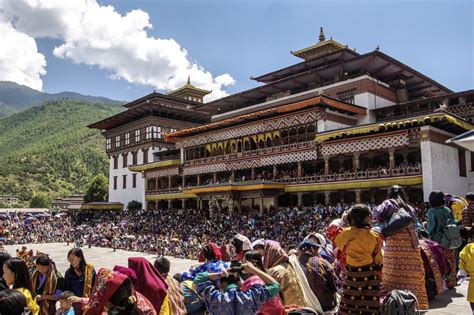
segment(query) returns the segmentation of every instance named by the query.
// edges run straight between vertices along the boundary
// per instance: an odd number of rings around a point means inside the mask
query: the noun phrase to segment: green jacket
[[[444,229],[447,223],[447,221],[451,219],[454,220],[454,216],[449,208],[445,206],[440,207],[430,208],[428,212],[427,219],[427,233],[435,242],[440,243],[444,233]]]

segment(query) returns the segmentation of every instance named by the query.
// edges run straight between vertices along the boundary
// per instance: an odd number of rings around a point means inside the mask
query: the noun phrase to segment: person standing
[[[64,279],[57,271],[54,264],[49,257],[45,255],[37,256],[35,263],[36,267],[31,276],[32,285],[36,295],[36,300],[40,307],[40,315],[50,315],[55,314],[55,308],[56,302],[64,289]]]
[[[380,294],[383,298],[393,290],[409,290],[417,297],[420,310],[425,310],[429,308],[428,299],[425,286],[425,275],[424,268],[419,246],[419,241],[416,229],[413,225],[386,237],[385,241],[383,261],[383,277]],[[389,188],[387,198],[383,203],[376,207],[372,213],[372,221],[378,223],[389,222],[392,215],[400,209],[404,209],[409,215],[410,213],[415,223],[416,213],[413,207],[407,202],[405,194],[401,186],[396,185]]]
[[[474,193],[470,192],[466,194],[466,199],[468,203],[468,205],[464,210],[462,214],[462,223],[464,227],[468,230],[469,236],[471,238],[473,237],[474,233],[473,234],[474,214]]]
[[[446,205],[446,199],[444,193],[440,191],[432,191],[429,196],[430,209],[428,210],[427,219],[427,226],[426,230],[430,238],[431,239],[439,244],[441,244],[446,226],[450,220],[455,220],[453,213]],[[451,272],[448,279],[446,279],[447,288],[454,288],[456,285],[456,249],[448,249],[444,248],[444,253],[450,262],[451,266]]]

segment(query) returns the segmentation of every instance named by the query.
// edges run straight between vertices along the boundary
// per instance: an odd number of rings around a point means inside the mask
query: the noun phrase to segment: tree
[[[128,203],[127,208],[130,211],[137,211],[142,209],[142,203],[135,200],[133,200]]]
[[[101,173],[94,177],[88,185],[84,199],[85,203],[92,202],[102,202],[107,201],[108,195],[108,182],[106,177]]]
[[[34,194],[30,200],[30,205],[29,203],[30,208],[50,208],[51,206],[51,199],[48,194],[47,194],[43,192],[39,192],[35,194]]]

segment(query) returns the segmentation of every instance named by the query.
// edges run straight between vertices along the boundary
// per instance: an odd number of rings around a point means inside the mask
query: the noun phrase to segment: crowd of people
[[[70,267],[62,277],[49,257],[41,252],[34,255],[23,248],[12,258],[7,253],[0,254],[3,276],[0,286],[0,314],[20,314],[25,308],[33,314],[107,314],[202,314],[207,311],[212,314],[287,314],[291,311],[312,314],[378,314],[382,308],[390,313],[402,306],[397,301],[404,300],[408,309],[409,305],[426,311],[430,299],[470,277],[467,299],[474,312],[474,247],[472,229],[474,214],[474,194],[470,193],[464,198],[444,194],[439,191],[432,192],[425,208],[415,208],[407,200],[401,186],[392,186],[384,203],[377,205],[358,204],[354,205],[339,204],[332,207],[288,208],[274,211],[269,215],[226,216],[209,219],[192,210],[182,210],[174,212],[105,214],[69,217],[71,223],[63,229],[64,235],[58,235],[59,222],[68,217],[45,216],[37,217],[16,214],[0,218],[6,242],[16,242],[7,235],[17,235],[28,241],[28,233],[34,233],[31,239],[41,242],[57,237],[58,241],[76,239],[78,243],[136,250],[163,254],[152,264],[142,257],[129,258],[128,266],[116,266],[113,271],[88,265],[80,247],[73,248],[67,255]],[[201,264],[182,274],[169,275],[170,261],[162,255],[172,254],[178,257],[198,258]],[[33,225],[41,225],[41,230]]]

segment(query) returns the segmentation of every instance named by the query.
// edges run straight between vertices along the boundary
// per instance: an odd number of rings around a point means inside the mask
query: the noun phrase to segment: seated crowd
[[[178,240],[172,240],[178,230],[168,231],[169,225],[160,219],[148,225],[143,220],[134,221],[126,214],[116,219],[88,222],[113,235],[116,226],[124,233],[139,233],[126,238],[141,244],[156,242],[152,235],[166,235],[173,242],[197,243],[199,264],[181,274],[170,275],[170,261],[161,255],[153,264],[141,257],[128,258],[128,266],[117,266],[111,270],[102,268],[97,270],[87,262],[80,247],[71,249],[66,257],[71,264],[62,277],[49,257],[41,252],[32,258],[25,247],[19,250],[14,258],[5,253],[0,254],[3,277],[0,283],[0,313],[16,315],[26,310],[32,314],[128,314],[286,314],[377,314],[383,309],[393,311],[393,294],[399,290],[408,290],[415,299],[420,310],[428,310],[428,301],[444,291],[457,285],[457,280],[470,279],[467,299],[474,311],[474,244],[472,240],[472,227],[474,212],[474,194],[470,193],[464,199],[434,191],[430,194],[428,210],[422,216],[407,200],[401,187],[394,186],[389,189],[387,199],[379,205],[372,207],[365,204],[339,205],[328,210],[321,207],[281,210],[267,218],[247,216],[243,218],[224,217],[219,221],[200,219],[182,211],[177,215],[181,227],[193,227],[183,233]],[[73,229],[75,234],[84,230],[90,242],[95,237],[85,224],[82,230]],[[116,236],[112,235],[107,246],[114,246]],[[463,226],[463,237],[453,232]],[[175,216],[163,215],[163,220],[174,220]],[[158,246],[169,250],[169,245],[158,242]],[[196,238],[201,234],[206,235],[206,239]]]

